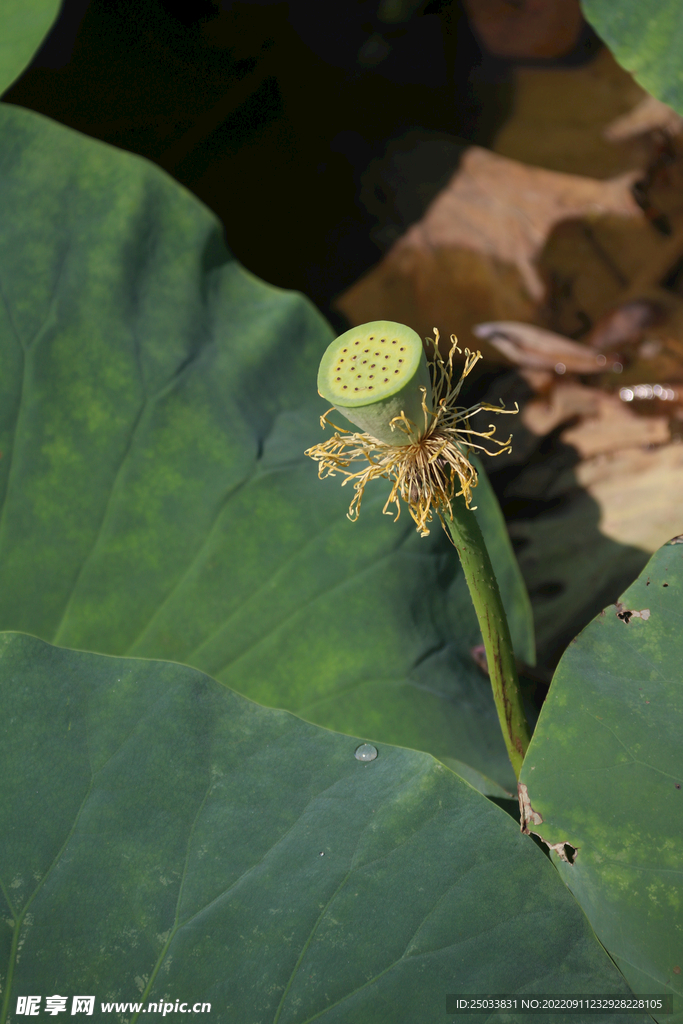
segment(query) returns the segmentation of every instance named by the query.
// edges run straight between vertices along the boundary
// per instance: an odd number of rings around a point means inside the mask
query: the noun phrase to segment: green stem
[[[444,509],[444,518],[458,552],[482,633],[494,699],[508,753],[517,779],[532,735],[524,711],[510,633],[497,582],[483,536],[473,512],[467,508],[465,500],[462,496],[452,500],[453,519]]]

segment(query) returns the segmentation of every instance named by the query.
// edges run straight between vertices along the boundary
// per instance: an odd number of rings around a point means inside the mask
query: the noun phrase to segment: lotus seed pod
[[[390,445],[407,445],[418,440],[425,428],[422,388],[424,389],[427,407],[431,406],[431,387],[429,373],[421,339],[417,333],[407,326],[389,321],[376,321],[351,328],[330,344],[321,361],[318,376],[318,392],[351,422],[376,439]],[[403,414],[415,427],[409,434],[397,424],[391,429],[390,420]]]

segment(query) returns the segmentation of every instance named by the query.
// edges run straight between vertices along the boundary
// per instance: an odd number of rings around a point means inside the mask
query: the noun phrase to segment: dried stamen
[[[421,386],[424,426],[409,421],[403,413],[389,421],[392,431],[398,430],[411,437],[420,429],[419,439],[414,443],[398,445],[386,444],[365,433],[354,433],[332,424],[337,432],[330,439],[307,450],[305,454],[319,462],[319,477],[324,478],[340,471],[345,477],[343,485],[352,480],[355,493],[347,514],[351,520],[358,519],[364,488],[374,478],[386,478],[394,482],[383,511],[392,515],[391,504],[396,505],[396,520],[400,514],[400,498],[405,501],[422,537],[429,534],[428,525],[436,513],[445,529],[445,515],[452,519],[452,499],[463,494],[469,509],[472,501],[471,491],[477,484],[477,473],[467,456],[477,450],[493,456],[510,451],[510,438],[503,442],[494,438],[495,428],[492,424],[487,431],[473,430],[469,419],[480,412],[513,413],[519,412],[483,402],[469,408],[457,407],[456,401],[464,381],[482,355],[465,349],[465,365],[457,382],[453,384],[453,356],[460,351],[454,335],[448,359],[444,361],[438,349],[439,333],[435,328],[435,340],[428,339],[434,351],[428,362],[431,375],[433,399],[431,408],[427,406],[425,388]],[[321,427],[327,425],[331,409],[321,417]],[[366,463],[361,469],[348,468],[359,462]],[[487,444],[497,446],[491,451]]]

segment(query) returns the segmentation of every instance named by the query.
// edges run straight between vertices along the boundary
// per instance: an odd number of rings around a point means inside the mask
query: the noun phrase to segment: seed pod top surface
[[[388,321],[374,321],[351,329],[331,343],[321,361],[318,378],[318,387],[321,394],[336,406],[355,407],[370,404],[379,399],[388,397],[401,390],[414,376],[423,353],[421,339],[410,327]]]
[[[355,424],[386,443],[405,444],[410,440],[406,435],[389,427],[390,419],[403,413],[421,430],[424,422],[421,387],[425,388],[428,402],[431,392],[429,376],[421,339],[410,327],[390,321],[376,321],[352,328],[330,344],[321,361],[318,376],[318,392]]]

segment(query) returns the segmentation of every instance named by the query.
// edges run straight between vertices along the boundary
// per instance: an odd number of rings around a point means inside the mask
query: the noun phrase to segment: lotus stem
[[[467,409],[456,404],[464,380],[482,354],[465,350],[465,366],[455,383],[453,357],[459,346],[454,336],[447,361],[440,355],[438,330],[434,339],[426,339],[434,352],[428,364],[420,337],[409,327],[389,321],[377,321],[351,329],[331,343],[323,357],[318,374],[318,391],[334,406],[321,419],[321,426],[327,426],[329,413],[336,409],[366,433],[353,433],[339,426],[331,439],[310,449],[305,453],[318,462],[320,478],[342,473],[345,484],[352,481],[354,492],[348,518],[357,519],[365,486],[371,480],[382,476],[394,484],[384,507],[385,514],[394,504],[397,519],[404,501],[422,537],[429,534],[428,525],[436,514],[458,552],[482,634],[496,707],[508,754],[517,778],[530,740],[530,731],[524,712],[509,627],[486,545],[471,506],[472,490],[477,485],[477,472],[467,455],[478,450],[494,456],[510,449],[510,441],[497,441],[493,425],[483,432],[471,428],[470,418],[483,411],[505,413],[518,411],[481,403]]]
[[[443,518],[457,550],[481,631],[494,700],[507,752],[517,779],[531,738],[531,731],[525,714],[517,673],[516,662],[508,624],[495,574],[481,530],[472,510],[467,507],[464,497],[453,498],[451,505],[452,515]]]

